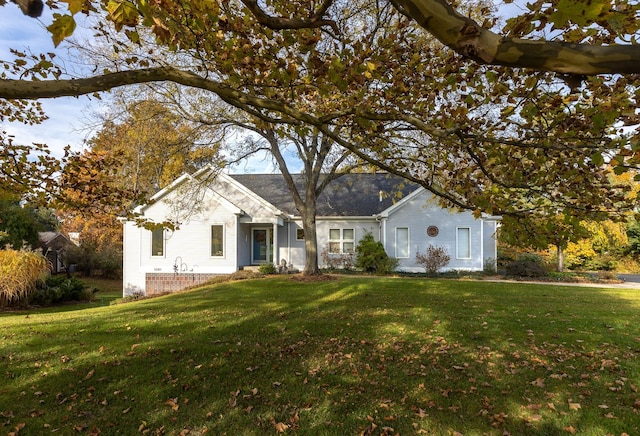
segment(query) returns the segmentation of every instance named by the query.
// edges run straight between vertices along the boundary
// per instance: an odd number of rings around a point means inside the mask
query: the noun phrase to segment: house
[[[63,261],[66,249],[71,242],[65,235],[59,232],[48,231],[46,232],[39,232],[40,250],[41,248],[42,253],[47,259],[51,273],[55,273],[65,272],[66,268]]]
[[[135,210],[140,217],[155,223],[170,222],[177,224],[177,229],[160,228],[148,230],[131,221],[124,221],[124,255],[123,276],[124,296],[136,293],[151,294],[178,290],[201,283],[215,276],[266,263],[303,269],[305,257],[304,236],[301,220],[281,174],[255,174],[235,175],[215,173],[210,169],[204,169],[192,175],[183,175],[153,197],[151,202]],[[448,268],[459,270],[483,270],[488,262],[493,263],[497,256],[495,234],[499,218],[487,216],[475,219],[471,212],[456,212],[439,207],[430,193],[421,187],[385,173],[344,175],[329,184],[317,201],[317,236],[320,267],[337,257],[348,256],[368,231],[383,244],[388,255],[399,259],[399,270],[421,272],[425,270],[415,262],[416,252],[425,250],[429,245],[445,247],[451,258]],[[303,179],[298,174],[295,179],[299,182]]]

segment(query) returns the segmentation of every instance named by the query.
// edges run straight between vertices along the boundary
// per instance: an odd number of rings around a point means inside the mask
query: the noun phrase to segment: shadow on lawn
[[[211,434],[271,434],[278,431],[296,431],[300,434],[446,434],[450,433],[529,434],[606,434],[637,433],[638,396],[634,384],[639,378],[637,301],[631,303],[608,291],[519,285],[515,293],[511,284],[422,280],[351,278],[330,282],[302,284],[279,278],[233,283],[86,313],[79,312],[54,321],[48,314],[35,314],[16,323],[19,338],[11,338],[3,351],[2,370],[8,381],[0,391],[0,410],[10,427],[24,421],[26,433],[45,427],[63,431],[99,429],[104,434],[132,431],[178,433],[185,428],[196,434],[206,427]],[[19,408],[10,398],[20,396]],[[63,410],[52,418],[53,409]]]

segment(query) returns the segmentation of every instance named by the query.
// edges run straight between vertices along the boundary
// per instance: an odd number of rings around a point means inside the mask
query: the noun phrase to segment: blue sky
[[[90,110],[90,104],[96,104],[85,97],[67,97],[63,98],[42,100],[42,104],[49,119],[39,125],[31,126],[18,123],[0,122],[0,129],[15,137],[15,142],[19,144],[44,143],[48,144],[56,156],[60,156],[64,147],[68,144],[75,150],[81,150],[86,133],[82,131],[86,118],[85,114]],[[29,50],[35,54],[50,52],[56,53],[59,60],[68,61],[64,48],[56,49],[45,27],[51,23],[52,19],[50,10],[46,7],[40,20],[24,16],[15,4],[9,3],[0,8],[0,59],[11,59],[9,48],[25,51]]]
[[[0,130],[14,136],[14,143],[19,144],[46,143],[56,157],[61,157],[65,146],[70,145],[73,151],[81,151],[84,147],[83,143],[93,132],[88,129],[89,121],[87,114],[100,110],[100,101],[86,97],[66,97],[62,98],[40,100],[49,119],[41,124],[32,126],[14,122],[0,122]],[[35,54],[54,52],[58,60],[73,69],[72,62],[66,53],[63,42],[59,48],[55,47],[46,28],[52,21],[51,12],[46,6],[41,19],[34,19],[23,15],[15,4],[9,3],[0,8],[0,59],[12,59],[9,49],[13,48],[22,51],[29,51]],[[276,171],[271,159],[262,154],[230,169],[233,172],[270,173]],[[82,33],[83,29],[77,29],[75,34]]]

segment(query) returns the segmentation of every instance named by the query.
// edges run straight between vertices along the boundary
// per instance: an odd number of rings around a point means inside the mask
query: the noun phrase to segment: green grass
[[[422,279],[345,277],[335,281],[302,283],[279,277],[228,283],[128,304],[56,313],[42,312],[1,313],[2,345],[0,349],[0,433],[19,431],[19,435],[51,433],[150,434],[199,434],[258,435],[282,432],[308,435],[403,434],[548,434],[615,435],[640,433],[640,301],[639,291],[524,284]]]

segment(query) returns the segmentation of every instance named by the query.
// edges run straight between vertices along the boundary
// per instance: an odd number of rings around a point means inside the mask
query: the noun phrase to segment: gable
[[[180,224],[184,224],[192,219],[206,219],[213,213],[222,213],[221,208],[232,214],[243,216],[247,219],[267,217],[271,220],[275,216],[283,215],[280,210],[225,174],[213,172],[208,166],[192,175],[183,175],[153,196],[150,203],[136,207],[135,212],[156,222],[169,221]]]

